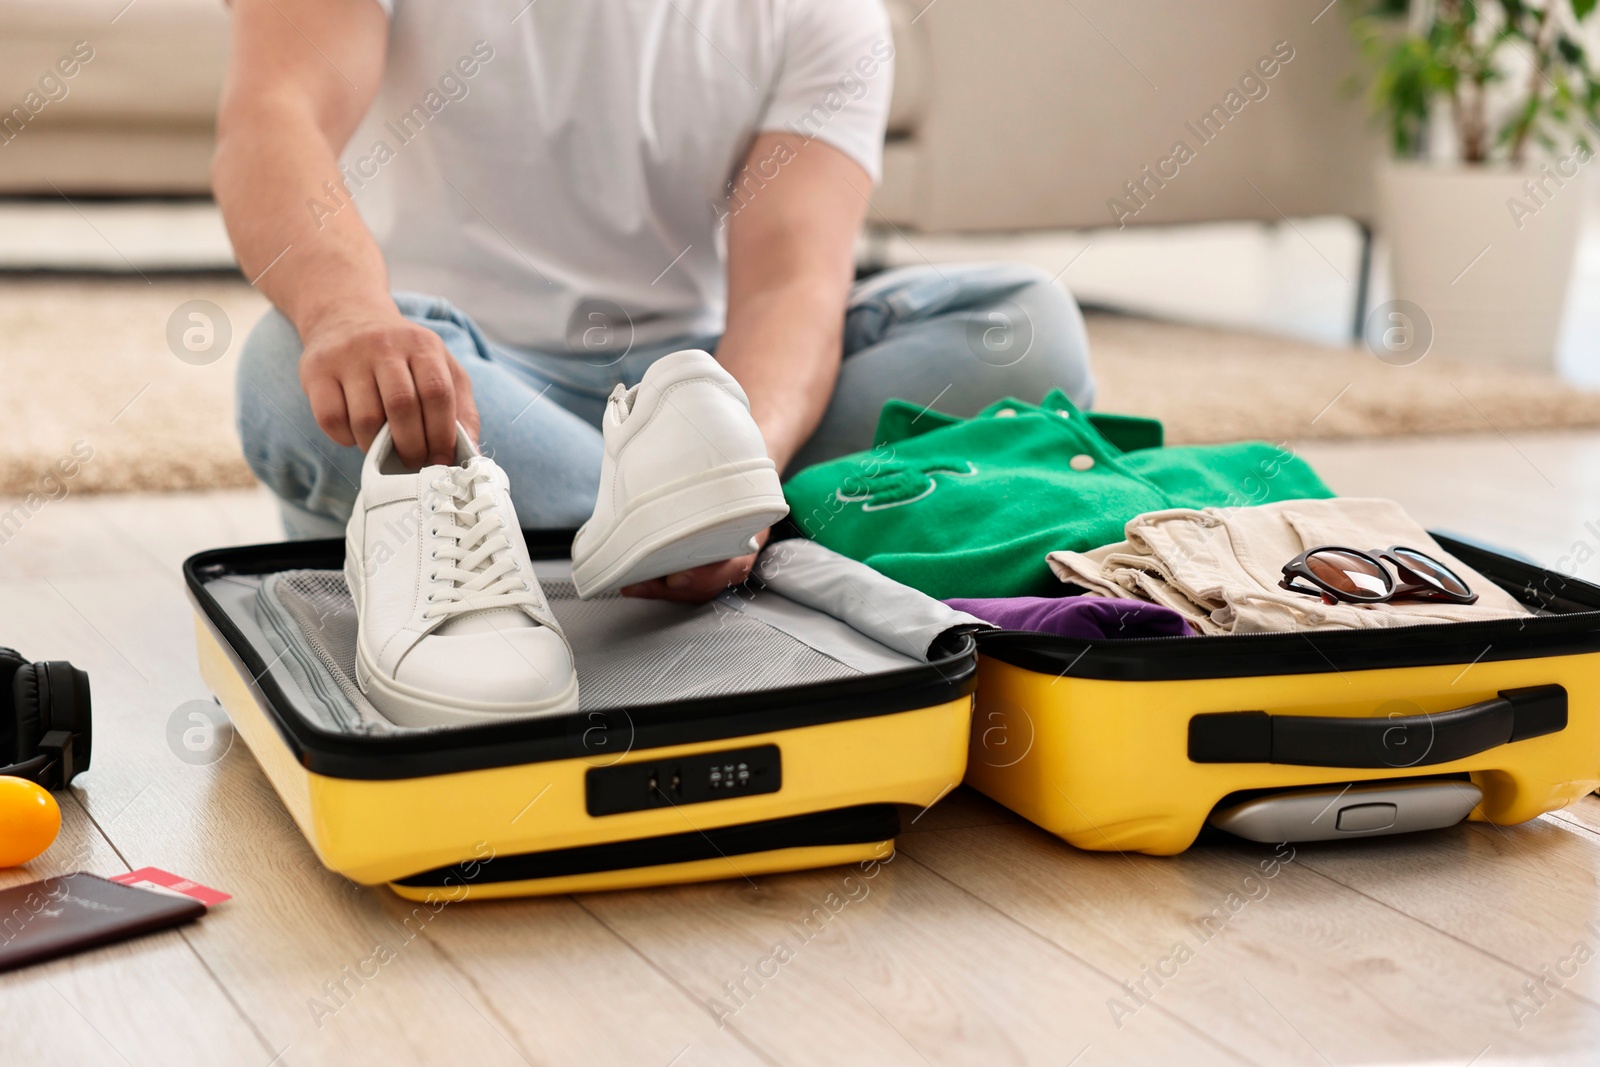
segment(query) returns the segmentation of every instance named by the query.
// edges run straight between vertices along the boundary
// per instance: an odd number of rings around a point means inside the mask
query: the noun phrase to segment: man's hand
[[[872,182],[867,173],[845,153],[821,141],[802,142],[789,133],[766,132],[758,135],[747,156],[745,170],[763,175],[780,166],[777,177],[757,186],[763,191],[730,215],[728,223],[728,326],[715,355],[749,395],[752,413],[779,472],[783,471],[815,430],[832,394],[841,362],[843,323],[853,275],[853,248],[864,217]],[[756,557],[752,555],[700,567],[625,588],[623,594],[697,603],[708,601],[747,577]]]
[[[759,556],[759,552],[732,559],[710,564],[624,587],[619,591],[622,595],[697,604],[708,602],[729,588],[744,583]],[[758,545],[765,546],[770,535],[770,530],[763,530],[757,536]]]
[[[391,316],[354,318],[317,327],[305,340],[299,369],[300,379],[319,426],[334,442],[367,450],[385,422],[389,424],[397,452],[410,467],[455,463],[455,425],[458,420],[476,441],[480,426],[468,376],[435,333],[396,314]]]
[[[231,55],[219,111],[217,151],[212,164],[214,190],[242,269],[296,327],[303,345],[299,377],[318,423],[333,441],[366,450],[387,421],[401,458],[411,465],[454,462],[454,426],[458,419],[476,436],[479,424],[466,375],[434,333],[401,317],[392,300],[383,255],[355,209],[318,215],[307,210],[307,198],[340,188],[345,180],[337,159],[374,99],[387,61],[388,21],[383,8],[367,0],[232,0]]]

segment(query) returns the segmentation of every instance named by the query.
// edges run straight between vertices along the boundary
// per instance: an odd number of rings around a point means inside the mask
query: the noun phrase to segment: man
[[[401,457],[411,464],[450,462],[457,419],[509,473],[519,520],[531,527],[574,527],[587,518],[597,492],[604,399],[617,382],[634,384],[654,359],[681,348],[705,347],[738,379],[780,471],[870,447],[879,407],[893,396],[966,415],[1005,395],[1033,401],[1057,386],[1086,406],[1092,393],[1081,319],[1072,300],[1035,269],[1002,265],[901,268],[853,285],[853,252],[879,171],[892,86],[893,40],[880,0],[234,0],[231,61],[219,117],[213,184],[243,270],[275,305],[243,347],[239,402],[245,457],[280,498],[291,536],[336,536],[356,495],[362,451],[387,421]],[[630,593],[702,602],[747,576],[751,556],[632,586]]]

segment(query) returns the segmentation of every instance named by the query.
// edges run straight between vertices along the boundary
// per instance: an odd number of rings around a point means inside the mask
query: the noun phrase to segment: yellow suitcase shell
[[[901,805],[929,806],[958,783],[965,767],[977,657],[971,636],[953,634],[938,659],[921,667],[749,696],[748,700],[718,698],[406,736],[362,737],[330,732],[295,713],[278,688],[261,649],[252,647],[207,590],[208,583],[233,575],[259,575],[300,568],[336,569],[342,565],[343,542],[323,541],[214,550],[186,562],[202,674],[324,866],[362,884],[386,883],[403,897],[429,900],[555,894],[717,879],[884,859],[892,849]],[[591,814],[590,775],[640,763],[679,765],[693,757],[765,747],[777,747],[782,784],[776,791],[609,814]],[[529,551],[536,559],[562,556],[571,534],[528,531]]]
[[[1079,848],[1171,855],[1189,848],[1219,803],[1249,791],[1421,779],[1468,780],[1483,792],[1469,819],[1506,825],[1556,810],[1600,787],[1600,588],[1435,534],[1444,547],[1546,615],[1520,620],[1434,625],[1360,632],[1149,639],[1095,643],[1034,634],[982,634],[979,681],[966,783]],[[1195,717],[1246,712],[1360,722],[1315,725],[1351,742],[1370,766],[1251,761],[1207,762],[1195,760]],[[1443,759],[1453,749],[1477,747],[1461,732],[1482,727],[1447,715],[1529,687],[1566,692],[1565,726]]]

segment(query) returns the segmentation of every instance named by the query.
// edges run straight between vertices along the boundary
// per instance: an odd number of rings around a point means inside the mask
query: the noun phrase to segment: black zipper
[[[783,849],[874,843],[896,837],[901,829],[898,811],[893,804],[872,804],[646,838],[600,843],[542,852],[513,854],[426,871],[393,881],[408,888],[441,888],[535,880],[734,857]]]

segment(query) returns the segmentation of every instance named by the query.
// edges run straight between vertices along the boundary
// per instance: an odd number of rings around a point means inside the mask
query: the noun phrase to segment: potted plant
[[[1379,226],[1391,251],[1394,295],[1417,305],[1431,322],[1436,351],[1456,358],[1551,367],[1580,227],[1595,136],[1600,138],[1600,81],[1585,43],[1585,30],[1598,0],[1368,0],[1352,24],[1373,68],[1368,102],[1386,121],[1394,156],[1379,171]]]

